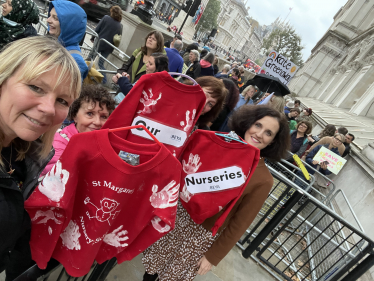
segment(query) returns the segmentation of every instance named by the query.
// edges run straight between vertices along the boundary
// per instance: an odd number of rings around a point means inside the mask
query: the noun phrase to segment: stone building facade
[[[249,9],[243,1],[239,0],[221,0],[221,11],[217,19],[219,32],[214,42],[218,46],[228,51],[231,47],[231,51],[235,50],[244,57],[254,59],[257,55],[263,42],[258,40],[258,36],[252,35],[253,31],[251,24],[248,18],[248,11]]]
[[[312,54],[305,63],[304,67],[298,71],[289,86],[292,92],[295,92],[299,96],[304,96],[314,98],[341,108],[349,109],[351,113],[364,116],[374,117],[374,1],[362,0],[349,0],[337,13],[334,17],[334,22],[312,50]]]

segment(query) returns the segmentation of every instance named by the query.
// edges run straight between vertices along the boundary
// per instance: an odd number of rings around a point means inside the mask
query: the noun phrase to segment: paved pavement
[[[354,134],[356,138],[354,142],[361,148],[365,145],[369,143],[374,142],[374,118],[359,116],[353,114],[348,112],[348,109],[344,109],[338,108],[315,99],[304,97],[297,97],[306,106],[312,108],[314,112],[328,124],[333,124],[338,127],[343,126],[347,128],[350,133]]]

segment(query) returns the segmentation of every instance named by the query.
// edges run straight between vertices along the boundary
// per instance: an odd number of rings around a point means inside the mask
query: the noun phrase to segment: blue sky
[[[311,50],[328,29],[333,22],[333,18],[338,11],[347,1],[347,0],[275,0],[248,0],[247,4],[250,8],[248,12],[250,16],[257,20],[262,25],[264,24],[269,25],[279,16],[283,19],[285,19],[289,12],[289,8],[293,8],[287,19],[296,30],[296,31],[302,38],[302,43],[305,48],[303,51],[304,62],[311,54]]]

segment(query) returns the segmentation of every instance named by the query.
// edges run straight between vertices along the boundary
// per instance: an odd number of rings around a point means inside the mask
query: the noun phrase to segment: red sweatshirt
[[[134,125],[143,125],[149,129],[160,142],[164,143],[167,148],[178,158],[206,102],[206,96],[199,85],[193,86],[180,83],[174,79],[165,71],[152,74],[143,75],[125,98],[114,111],[104,125],[103,128],[116,128]],[[117,134],[123,138],[135,143],[153,143],[153,141],[145,131],[141,129],[134,129],[130,131],[124,131]]]
[[[231,209],[242,194],[254,171],[257,166],[260,155],[260,151],[251,145],[242,143],[232,140],[228,142],[222,137],[215,134],[216,132],[197,130],[192,135],[189,140],[181,158],[183,166],[180,195],[182,204],[192,218],[197,224],[201,224],[207,219],[213,216],[225,208],[225,210],[212,229],[213,236],[223,223]]]
[[[119,263],[132,259],[168,232],[174,228],[181,170],[181,166],[177,159],[164,147],[160,148],[159,144],[135,144],[124,140],[106,130],[77,134],[72,137],[60,159],[25,203],[25,207],[29,214],[32,222],[32,231],[30,244],[33,258],[41,269],[45,268],[51,257],[57,259],[65,268],[70,275],[77,277],[88,273],[95,259],[100,263],[117,256]],[[121,151],[139,155],[141,163],[137,166],[129,165],[117,155]]]

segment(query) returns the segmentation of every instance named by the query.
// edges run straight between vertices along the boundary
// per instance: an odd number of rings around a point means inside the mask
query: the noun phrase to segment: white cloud
[[[303,51],[303,57],[305,61],[311,53],[311,50],[322,37],[333,22],[333,18],[338,11],[346,2],[346,0],[316,0],[312,1],[304,0],[285,0],[279,1],[275,0],[261,1],[256,0],[254,1],[248,1],[247,5],[250,5],[249,15],[258,21],[262,25],[270,25],[278,17],[285,19],[295,28],[297,33],[302,37],[302,44],[306,47]],[[290,14],[289,8],[293,8]]]

